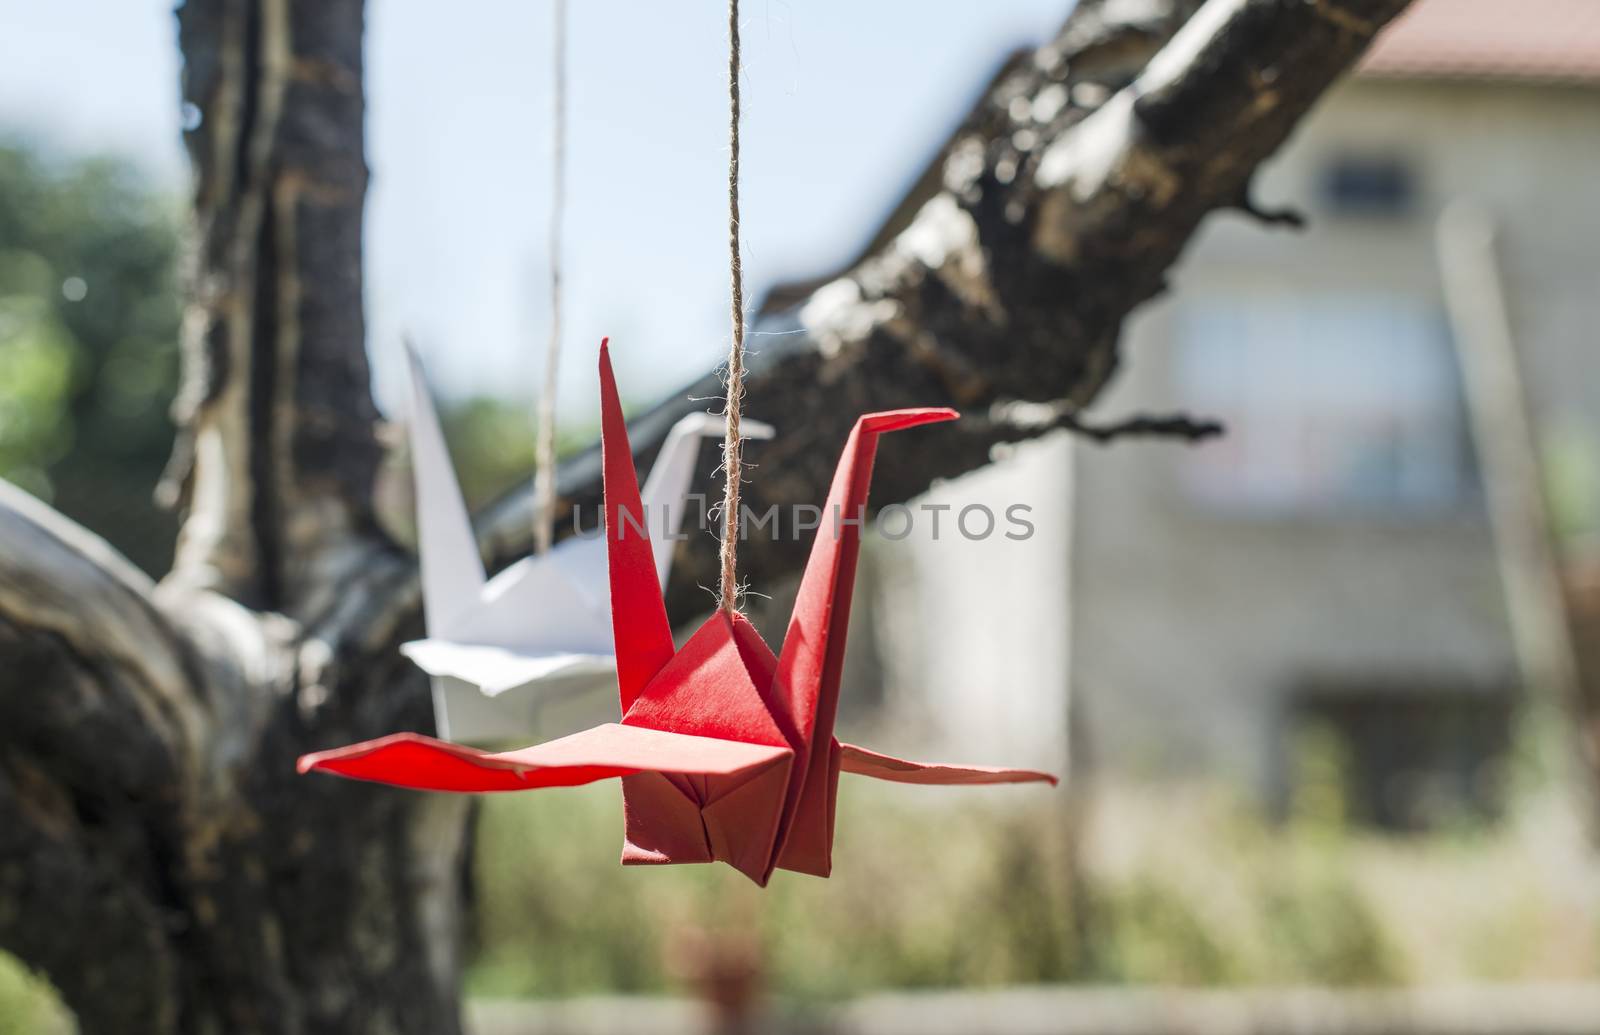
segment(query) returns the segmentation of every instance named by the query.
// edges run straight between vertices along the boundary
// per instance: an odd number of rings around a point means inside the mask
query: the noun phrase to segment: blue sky
[[[547,315],[545,236],[549,212],[550,10],[548,2],[370,0],[367,46],[371,185],[366,233],[369,340],[381,402],[400,398],[399,336],[416,335],[441,390],[536,398]],[[569,199],[566,216],[567,324],[561,396],[569,414],[592,410],[594,345],[609,333],[630,396],[658,395],[715,364],[727,344],[725,9],[721,2],[571,1]],[[744,0],[744,250],[751,303],[773,282],[828,270],[852,255],[902,192],[1011,47],[1045,38],[1065,16],[1071,0],[790,0]],[[170,0],[0,0],[6,59],[0,63],[0,134],[20,133],[65,153],[108,151],[133,157],[164,185],[181,192],[187,172],[178,137],[178,59]]]

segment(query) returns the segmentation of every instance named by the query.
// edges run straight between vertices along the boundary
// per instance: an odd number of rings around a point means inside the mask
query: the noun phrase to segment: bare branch
[[[1260,205],[1253,194],[1253,183],[1247,181],[1241,190],[1232,207],[1264,226],[1303,230],[1308,224],[1308,218],[1303,211],[1289,206],[1267,207]]]
[[[1195,418],[1186,414],[1137,414],[1107,423],[1091,423],[1076,415],[1063,414],[1059,425],[1102,445],[1124,438],[1168,438],[1194,443],[1224,434],[1225,428],[1219,421]]]
[[[1225,429],[1218,420],[1197,418],[1187,414],[1136,414],[1108,422],[1096,422],[1085,418],[1077,408],[1061,401],[1050,403],[1007,402],[992,407],[986,420],[967,422],[975,431],[993,427],[992,434],[998,439],[1009,441],[1038,436],[1052,430],[1066,429],[1101,446],[1125,438],[1168,438],[1194,443],[1223,434]]]

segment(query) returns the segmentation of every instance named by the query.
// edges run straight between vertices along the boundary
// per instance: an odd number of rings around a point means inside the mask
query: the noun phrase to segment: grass
[[[484,805],[476,870],[480,909],[470,987],[478,995],[540,997],[681,990],[708,946],[751,944],[771,989],[793,1001],[830,1000],[871,989],[1075,982],[1215,986],[1303,984],[1354,987],[1436,982],[1586,979],[1596,976],[1600,905],[1592,893],[1594,865],[1574,813],[1555,796],[1528,794],[1503,823],[1456,824],[1439,833],[1401,837],[1348,828],[1336,797],[1319,791],[1296,803],[1292,819],[1276,825],[1216,786],[1153,786],[1097,793],[1075,879],[1058,799],[1043,791],[940,793],[852,781],[841,787],[834,878],[826,881],[780,872],[764,893],[726,867],[621,868],[617,862],[622,822],[616,787],[495,798]]]
[[[563,995],[594,991],[659,992],[684,975],[668,963],[682,960],[686,947],[752,939],[765,967],[799,996],[831,998],[867,987],[999,983],[1023,972],[1047,981],[1071,970],[1070,904],[1062,879],[1061,856],[1035,828],[1037,812],[1010,810],[997,820],[970,806],[930,811],[884,795],[859,795],[841,809],[834,881],[780,873],[765,893],[727,867],[693,866],[624,869],[617,864],[621,818],[617,787],[610,784],[557,794],[504,796],[485,802],[478,848],[478,947],[472,990],[493,995]],[[1006,938],[968,937],[969,928],[990,926],[1003,913]],[[990,835],[995,822],[1009,829],[1003,843],[1026,851],[994,851]]]

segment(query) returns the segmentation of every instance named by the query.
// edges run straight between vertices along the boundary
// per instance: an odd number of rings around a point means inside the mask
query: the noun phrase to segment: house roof
[[[1388,77],[1429,78],[1493,78],[1600,83],[1600,0],[1418,0],[1377,37],[1360,67],[1363,74]]]

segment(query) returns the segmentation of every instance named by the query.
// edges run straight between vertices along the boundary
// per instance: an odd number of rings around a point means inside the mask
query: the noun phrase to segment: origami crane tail
[[[841,771],[893,782],[927,785],[980,785],[1037,782],[1059,783],[1057,777],[1046,772],[1024,769],[958,765],[939,763],[923,763],[896,758],[853,745],[840,743],[839,750]]]
[[[601,341],[599,367],[601,390],[603,479],[605,506],[605,522],[613,632],[621,709],[625,714],[639,693],[673,656],[674,646],[656,568],[628,436],[609,356],[607,340]]]
[[[786,838],[777,857],[777,866],[792,871],[825,878],[831,875],[831,852],[834,836],[837,790],[841,759],[840,745],[834,741],[825,760],[816,760],[806,775],[805,793],[786,832]]]
[[[879,435],[924,424],[956,419],[958,413],[945,407],[878,412],[859,418],[840,457],[783,645],[775,678],[775,703],[805,745],[805,754],[799,758],[780,830],[777,865],[825,875],[832,837],[832,806],[838,770],[831,757],[840,678],[861,535]]]
[[[474,606],[485,584],[486,576],[463,498],[450,458],[418,354],[408,342],[406,346],[411,385],[410,435],[425,616],[432,636],[450,636],[452,622]]]
[[[821,877],[830,876],[838,777],[843,772],[894,782],[925,785],[983,785],[1040,782],[1058,783],[1056,776],[1045,772],[1025,769],[915,762],[886,755],[834,740],[831,744],[824,778],[812,776],[820,788],[817,798],[806,797],[797,812],[778,860],[779,868]]]

